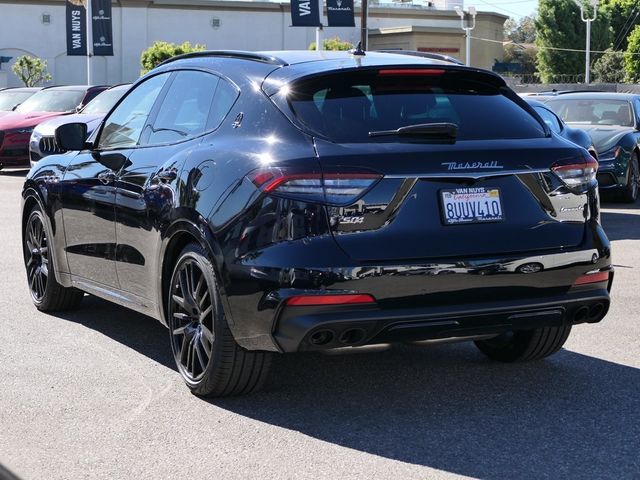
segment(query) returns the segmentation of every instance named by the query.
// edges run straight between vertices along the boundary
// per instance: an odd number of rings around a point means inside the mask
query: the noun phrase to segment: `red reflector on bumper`
[[[575,281],[574,285],[581,285],[599,282],[608,281],[610,272],[598,272],[590,274],[582,275]]]
[[[373,296],[366,294],[340,294],[336,295],[306,295],[294,296],[287,299],[285,303],[288,306],[310,306],[331,305],[354,304],[368,304],[375,303],[375,300]]]

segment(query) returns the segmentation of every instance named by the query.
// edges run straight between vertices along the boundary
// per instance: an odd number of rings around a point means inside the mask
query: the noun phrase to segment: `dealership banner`
[[[86,42],[87,36],[86,7],[86,0],[66,0],[66,33],[67,55],[72,56],[87,56],[87,46]]]
[[[327,9],[328,27],[351,27],[355,26],[354,15],[354,4],[353,0],[327,0]]]
[[[319,0],[291,0],[291,12],[292,26],[297,27],[314,27],[321,26],[319,11]]]
[[[98,56],[113,56],[112,10],[111,0],[91,0],[91,7],[93,46],[93,55]]]

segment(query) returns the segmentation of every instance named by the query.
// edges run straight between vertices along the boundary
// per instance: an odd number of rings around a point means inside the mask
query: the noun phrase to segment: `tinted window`
[[[635,125],[634,124],[630,102],[623,100],[597,99],[558,99],[547,103],[550,108],[555,112],[567,123],[587,125],[608,125],[631,126]]]
[[[85,91],[61,90],[48,89],[42,90],[32,96],[19,106],[16,110],[21,113],[38,112],[66,112],[73,111],[81,102],[85,95]]]
[[[7,90],[7,91],[0,92],[0,111],[11,111],[15,106],[20,104],[33,95],[34,95],[34,92],[24,92]]]
[[[206,131],[207,121],[218,83],[218,77],[207,73],[195,71],[183,71],[178,73],[168,90],[151,129],[146,144],[155,144],[175,142],[199,135]]]
[[[143,129],[154,103],[168,78],[170,74],[166,73],[152,77],[132,90],[106,120],[97,146],[101,149],[125,148],[137,146]]]
[[[551,112],[544,107],[534,106],[535,111],[537,112],[549,127],[554,133],[560,133],[562,129],[560,124],[556,116]]]
[[[298,119],[310,129],[337,142],[370,142],[369,131],[393,130],[409,125],[446,122],[455,123],[458,127],[458,140],[544,137],[544,130],[541,124],[525,110],[504,95],[497,87],[468,78],[457,72],[438,74],[424,74],[416,70],[410,70],[406,75],[394,70],[370,70],[356,73],[326,75],[292,85],[286,93],[286,98],[280,99],[285,93],[277,93],[274,98],[279,105],[286,101]]]
[[[238,95],[236,88],[223,79],[220,79],[216,92],[213,105],[209,116],[208,125],[208,129],[211,130],[218,128],[232,107]]]
[[[127,88],[113,88],[115,89],[105,90],[88,103],[82,111],[85,114],[106,114],[126,92]]]

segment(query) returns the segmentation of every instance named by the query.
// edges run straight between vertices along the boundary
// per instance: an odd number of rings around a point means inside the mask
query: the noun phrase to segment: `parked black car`
[[[607,313],[613,276],[609,242],[600,224],[595,161],[585,150],[551,134],[543,120],[494,73],[438,61],[388,53],[302,52],[198,52],[167,61],[134,84],[87,141],[84,123],[63,124],[56,131],[56,141],[70,153],[46,157],[31,170],[24,184],[22,218],[24,257],[31,294],[37,309],[48,311],[77,307],[86,291],[165,322],[178,369],[190,389],[198,395],[239,395],[257,389],[266,377],[272,352],[294,352],[381,343],[455,337],[473,341],[489,358],[509,362],[543,358],[561,349],[574,324],[600,321]]]
[[[576,128],[572,128],[568,126],[547,106],[543,103],[525,96],[525,101],[532,107],[545,122],[552,132],[584,148],[598,161],[598,156],[597,151],[589,134],[583,130]]]
[[[559,115],[570,126],[583,129],[589,133],[597,150],[599,162],[598,181],[601,190],[613,193],[625,202],[635,202],[638,197],[640,182],[640,95],[597,92],[584,92],[563,95],[549,100],[545,103]]]

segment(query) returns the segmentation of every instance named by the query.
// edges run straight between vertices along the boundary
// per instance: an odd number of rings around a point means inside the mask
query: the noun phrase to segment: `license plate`
[[[440,191],[441,199],[442,214],[445,225],[493,222],[504,220],[499,188],[471,187],[465,188],[449,189]]]

